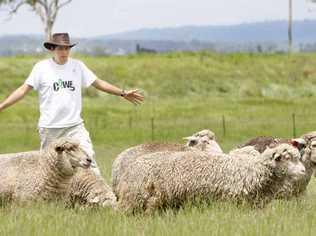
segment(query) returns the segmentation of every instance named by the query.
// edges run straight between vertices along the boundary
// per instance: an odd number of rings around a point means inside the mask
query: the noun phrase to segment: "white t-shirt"
[[[95,74],[90,70],[86,66],[83,62],[70,58],[69,58],[66,64],[62,65],[57,64],[53,59],[48,59],[40,61],[34,66],[32,71],[26,80],[25,83],[33,87],[34,90],[38,91],[40,108],[40,117],[38,125],[39,127],[52,128],[57,128],[70,127],[82,123],[83,119],[81,118],[82,100],[82,96],[81,87],[89,87],[97,78]]]

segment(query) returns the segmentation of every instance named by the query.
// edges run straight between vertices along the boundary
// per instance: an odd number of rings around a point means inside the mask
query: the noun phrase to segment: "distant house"
[[[127,53],[124,49],[120,48],[118,48],[117,51],[113,52],[112,55],[121,56],[123,56],[127,54]]]
[[[156,50],[142,47],[138,44],[136,44],[136,53],[157,53],[157,51]]]

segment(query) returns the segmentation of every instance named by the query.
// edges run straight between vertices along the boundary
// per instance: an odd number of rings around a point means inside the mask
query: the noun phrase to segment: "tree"
[[[45,35],[48,40],[52,34],[52,30],[58,13],[61,8],[69,4],[73,0],[0,0],[0,6],[8,6],[8,8],[10,16],[11,16],[16,13],[23,5],[28,5],[40,18],[44,26]]]

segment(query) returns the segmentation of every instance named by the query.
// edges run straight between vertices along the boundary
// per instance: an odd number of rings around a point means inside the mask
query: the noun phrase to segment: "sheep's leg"
[[[145,210],[145,214],[151,215],[149,214],[151,214],[156,210],[161,208],[161,206],[160,202],[161,202],[159,197],[157,197],[153,196],[149,198],[146,203]]]
[[[70,199],[75,202],[82,204],[92,205],[96,205],[104,207],[114,205],[116,202],[116,198],[110,187],[107,184],[102,176],[97,175],[90,169],[86,170],[81,170],[77,172],[73,180],[70,193]]]
[[[162,206],[162,195],[161,193],[154,184],[150,184],[146,189],[146,191],[148,195],[146,198],[146,201],[144,205],[145,213],[146,214],[150,214],[156,210],[161,208]]]
[[[4,206],[8,203],[12,201],[12,198],[13,194],[11,193],[1,193],[0,196],[0,206]]]

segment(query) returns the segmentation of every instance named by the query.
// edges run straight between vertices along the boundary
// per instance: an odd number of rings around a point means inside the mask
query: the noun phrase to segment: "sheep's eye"
[[[275,161],[279,161],[283,158],[280,157],[283,157],[279,154],[274,154],[273,156],[275,160]]]
[[[288,155],[287,155],[283,158],[286,160],[290,160],[292,158]]]
[[[59,153],[61,153],[63,150],[63,148],[59,146],[55,148],[55,151]]]
[[[190,140],[189,145],[190,146],[196,145],[197,143],[197,141],[195,140]]]
[[[299,144],[298,148],[301,149],[306,148],[306,145],[304,144]]]

